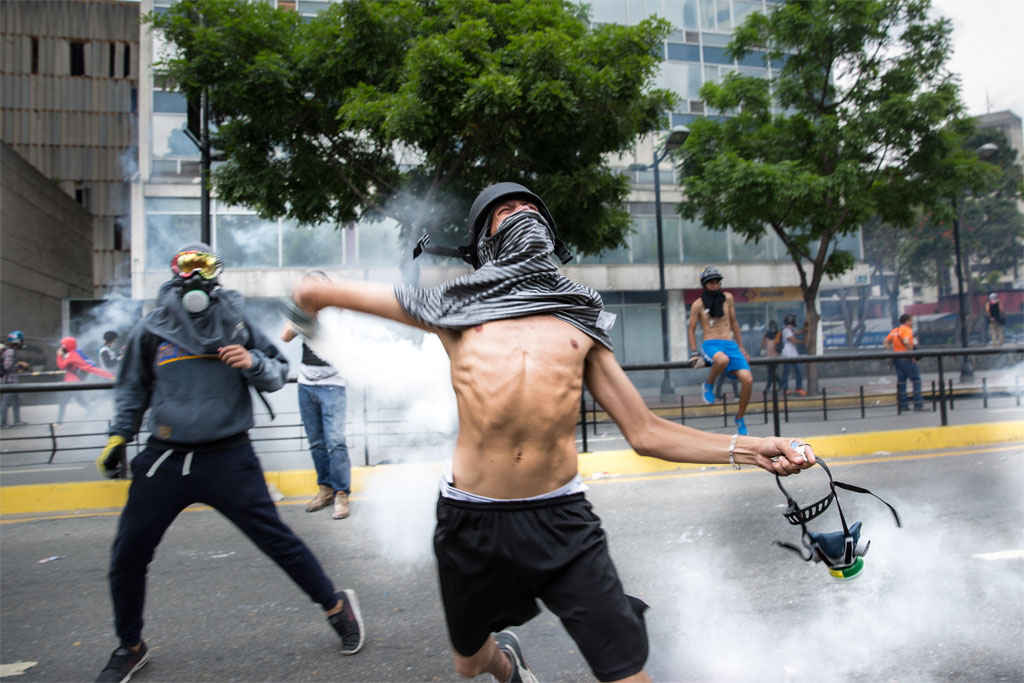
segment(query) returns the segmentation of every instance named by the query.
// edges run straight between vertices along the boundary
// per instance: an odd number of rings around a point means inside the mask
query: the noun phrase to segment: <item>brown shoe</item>
[[[344,519],[349,517],[349,494],[342,491],[337,491],[334,496],[334,509],[332,515],[333,519]]]
[[[801,389],[797,389],[796,388],[795,393],[802,396],[806,396],[807,394],[806,390]]]
[[[334,497],[334,490],[327,486],[320,485],[319,490],[315,497],[309,502],[305,508],[306,512],[314,512],[322,509],[330,505]]]

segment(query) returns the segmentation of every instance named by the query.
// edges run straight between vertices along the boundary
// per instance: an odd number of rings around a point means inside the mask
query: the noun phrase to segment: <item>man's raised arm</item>
[[[729,435],[704,432],[660,418],[648,409],[639,393],[619,364],[611,351],[596,345],[587,356],[585,368],[585,383],[594,397],[615,421],[629,443],[638,454],[668,461],[702,464],[725,464],[729,462],[729,450],[733,437]],[[770,472],[784,476],[812,466],[815,462],[813,454],[809,449],[806,461],[790,444],[790,440],[779,437],[762,438],[742,436],[736,438],[733,455],[736,464],[755,465]]]
[[[320,310],[327,307],[335,307],[357,311],[374,315],[432,332],[436,331],[411,318],[401,306],[394,292],[393,285],[359,280],[341,280],[325,282],[307,278],[296,285],[292,292],[292,298],[299,307],[315,315]]]

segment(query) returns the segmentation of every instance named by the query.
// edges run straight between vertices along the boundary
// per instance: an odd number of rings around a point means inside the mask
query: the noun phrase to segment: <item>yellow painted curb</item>
[[[867,455],[883,451],[891,453],[918,450],[931,450],[994,443],[1024,442],[1024,421],[925,428],[832,435],[808,436],[796,434],[791,435],[811,444],[816,453],[827,459]],[[581,454],[579,468],[584,479],[596,474],[638,474],[699,468],[705,465],[673,463],[640,456],[630,449]]]
[[[827,459],[873,454],[880,451],[891,452],[941,449],[995,443],[1024,443],[1024,421],[1016,421],[862,433],[818,436],[793,435],[812,444],[816,453]],[[74,510],[91,510],[122,507],[127,499],[128,480],[7,486],[0,487],[0,516],[7,515]],[[602,474],[640,474],[699,468],[703,465],[672,463],[640,456],[630,449],[579,454],[579,471],[585,479]],[[417,483],[438,478],[441,468],[440,462],[352,467],[352,493],[365,493],[381,478],[391,490],[396,486],[396,474],[400,474],[400,480]],[[312,496],[316,489],[316,473],[311,470],[266,471],[266,480],[287,497]]]

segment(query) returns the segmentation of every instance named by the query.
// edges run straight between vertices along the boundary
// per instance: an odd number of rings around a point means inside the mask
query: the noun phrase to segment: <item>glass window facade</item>
[[[347,229],[340,229],[332,222],[309,227],[287,219],[262,219],[249,209],[230,206],[214,201],[212,205],[211,224],[212,245],[230,267],[248,269],[351,267],[395,266],[403,252],[398,225],[392,221],[365,222]],[[191,198],[151,198],[145,200],[146,222],[146,270],[163,270],[171,256],[182,244],[201,240],[200,200]]]

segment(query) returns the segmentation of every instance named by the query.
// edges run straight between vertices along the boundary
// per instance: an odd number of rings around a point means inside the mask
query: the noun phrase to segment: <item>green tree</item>
[[[971,303],[977,294],[991,291],[1003,276],[1020,266],[1024,236],[1024,218],[1019,209],[1019,201],[1024,195],[1022,169],[1006,137],[999,130],[979,129],[965,138],[961,150],[964,155],[980,157],[984,163],[981,175],[966,184],[952,180],[946,202],[922,218],[908,238],[904,238],[895,252],[909,276],[916,282],[938,285],[941,290],[956,293],[955,258],[953,220],[958,218],[969,330],[982,324],[983,310],[975,310]],[[995,146],[991,153],[986,145]]]
[[[944,186],[931,176],[935,164],[955,157],[959,165],[972,161],[958,156],[958,143],[970,122],[963,118],[956,77],[944,67],[950,50],[948,19],[931,20],[928,0],[789,0],[773,5],[767,14],[753,13],[735,30],[727,52],[739,58],[759,53],[776,67],[772,81],[730,73],[721,84],[706,83],[700,91],[708,106],[726,117],[695,121],[678,169],[687,194],[679,212],[687,218],[699,217],[707,227],[718,230],[730,229],[758,242],[770,230],[779,236],[798,272],[809,329],[807,350],[814,353],[819,316],[815,303],[823,278],[842,275],[854,265],[854,256],[836,247],[838,240],[876,217],[888,225],[903,227],[912,224],[916,207],[937,201]],[[816,391],[816,374],[811,366],[811,389]]]
[[[463,239],[467,204],[485,185],[504,180],[520,182],[540,192],[557,218],[561,238],[585,254],[621,246],[631,224],[622,206],[629,189],[626,179],[607,166],[608,155],[628,150],[638,137],[663,128],[663,115],[675,102],[671,92],[653,88],[662,42],[672,27],[656,17],[634,26],[590,26],[586,7],[563,1],[409,0],[348,0],[336,3],[306,23],[295,13],[248,0],[182,0],[164,13],[146,18],[166,36],[174,51],[157,65],[170,83],[193,98],[206,91],[217,123],[213,144],[228,156],[212,177],[217,194],[226,201],[255,208],[264,217],[287,216],[305,224],[391,218],[398,222],[408,244],[427,231],[448,229],[450,244]]]

